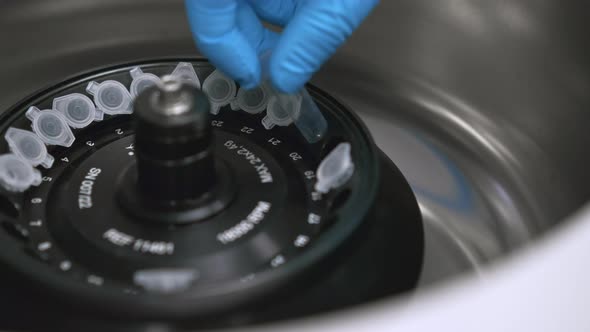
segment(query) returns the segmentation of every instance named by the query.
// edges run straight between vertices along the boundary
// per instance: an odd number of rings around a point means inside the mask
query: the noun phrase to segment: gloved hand
[[[268,69],[271,82],[279,90],[289,93],[298,91],[320,67],[352,33],[377,4],[379,0],[185,0],[189,20],[198,48],[219,69],[234,79],[244,88],[254,88],[260,84],[261,76],[261,64],[258,56],[265,52],[272,52]],[[285,28],[280,35],[265,28],[261,20]]]

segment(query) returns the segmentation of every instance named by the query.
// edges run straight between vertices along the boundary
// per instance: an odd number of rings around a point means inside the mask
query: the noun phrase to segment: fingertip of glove
[[[260,66],[258,62],[256,62],[257,58],[253,58],[252,61],[246,63],[243,67],[243,75],[236,76],[236,80],[240,86],[246,89],[252,89],[260,85],[261,81],[261,70]]]
[[[248,68],[244,67],[240,68],[236,68],[235,66],[225,66],[221,65],[216,67],[222,71],[222,72],[236,81],[240,86],[246,89],[251,89],[257,87],[260,83],[260,73],[255,68]]]
[[[205,55],[214,66],[230,78],[236,81],[241,86],[247,88],[253,88],[259,85],[261,80],[261,70],[256,55],[255,51],[251,49],[246,45],[238,39],[228,43],[220,43],[212,45],[201,44],[199,48],[204,56]],[[235,45],[245,45],[242,47],[235,47]],[[242,51],[237,51],[238,48]]]
[[[259,86],[260,84],[260,78],[255,75],[249,75],[246,77],[241,79],[237,79],[238,84],[243,88],[247,90],[253,89]]]

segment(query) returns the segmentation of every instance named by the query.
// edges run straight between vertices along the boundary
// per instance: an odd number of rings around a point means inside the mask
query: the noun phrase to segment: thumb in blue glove
[[[260,55],[266,52],[272,52],[269,67],[270,80],[275,87],[283,92],[292,93],[298,91],[322,65],[347,39],[377,4],[379,0],[186,0],[187,14],[198,48],[219,69],[236,80],[244,88],[254,88],[260,84],[261,70]],[[284,28],[281,35],[269,30],[263,26],[262,20]]]

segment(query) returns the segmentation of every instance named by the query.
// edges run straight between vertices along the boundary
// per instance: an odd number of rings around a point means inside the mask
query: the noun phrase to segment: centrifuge
[[[588,303],[586,251],[589,225],[586,145],[590,79],[587,6],[580,1],[521,1],[483,2],[464,0],[383,2],[346,44],[298,94],[282,94],[266,83],[247,91],[198,54],[188,28],[182,1],[32,1],[5,2],[0,13],[3,45],[0,60],[0,258],[2,289],[0,328],[7,330],[116,330],[161,331],[221,329],[343,331],[365,329],[395,331],[453,330],[460,331],[586,331],[590,324],[583,312]]]

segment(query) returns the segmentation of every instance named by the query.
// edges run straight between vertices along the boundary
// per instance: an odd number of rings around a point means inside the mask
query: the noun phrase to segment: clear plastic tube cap
[[[216,70],[208,76],[204,81],[202,89],[208,96],[211,104],[211,114],[218,114],[221,107],[228,105],[235,99],[237,87],[234,81],[218,70]]]
[[[317,181],[315,185],[315,190],[320,193],[324,194],[345,184],[352,176],[354,172],[354,166],[351,155],[351,144],[346,142],[340,144],[328,154],[324,160],[320,164],[317,171]]]
[[[75,136],[71,130],[65,117],[57,111],[53,110],[46,110],[42,111],[35,107],[31,107],[26,113],[27,118],[32,121],[32,126],[33,130],[42,141],[49,145],[58,145],[68,147],[72,145],[75,140]]]
[[[271,129],[276,125],[283,126],[287,126],[294,123],[305,139],[310,143],[315,143],[321,140],[327,131],[328,123],[315,102],[304,87],[298,93],[291,95],[286,95],[273,88],[269,80],[271,52],[267,51],[259,56],[262,72],[262,79],[267,87],[267,90],[270,96],[267,108],[267,117],[264,118],[262,124],[267,129]],[[290,113],[291,119],[286,115]]]
[[[38,186],[42,181],[41,173],[35,169],[27,162],[14,154],[5,154],[0,156],[0,185],[7,190],[13,192],[24,192],[32,186]]]
[[[88,93],[94,96],[94,101],[98,110],[110,115],[128,114],[132,114],[132,99],[131,95],[125,86],[119,82],[113,80],[109,80],[101,83],[93,82],[89,83],[86,89]]]
[[[267,89],[264,84],[254,89],[247,90],[243,88],[240,88],[234,101],[231,102],[231,108],[234,110],[242,110],[247,113],[252,114],[258,114],[262,112],[266,109],[268,104],[269,96]]]
[[[297,120],[300,114],[301,110],[302,99],[301,95],[274,94],[269,99],[267,107],[267,113],[261,122],[266,129],[272,129],[275,125],[282,126],[288,126]]]
[[[91,99],[84,95],[77,93],[75,93],[54,99],[53,104],[53,109],[58,111],[64,116],[71,127],[76,129],[88,127],[93,121],[102,121],[104,117],[104,112],[97,110]]]
[[[135,67],[129,72],[133,80],[130,86],[130,90],[132,98],[135,98],[142,92],[146,89],[152,86],[161,86],[162,82],[160,78],[153,74],[148,73],[144,73],[139,67]]]
[[[9,128],[5,134],[5,138],[11,151],[20,158],[29,162],[34,167],[41,165],[45,168],[51,168],[54,162],[54,158],[48,154],[47,149],[44,143],[37,135],[32,132],[15,128]]]
[[[272,129],[275,125],[282,126],[288,126],[294,123],[301,133],[304,138],[310,143],[315,143],[321,140],[324,136],[327,130],[328,125],[325,118],[312,98],[305,88],[298,93],[290,95],[281,93],[269,87],[270,95],[267,107],[267,115],[262,121],[263,126],[267,129]]]
[[[197,74],[192,64],[185,62],[180,62],[171,74],[171,76],[177,77],[184,82],[192,83],[196,88],[201,89],[201,84]]]

